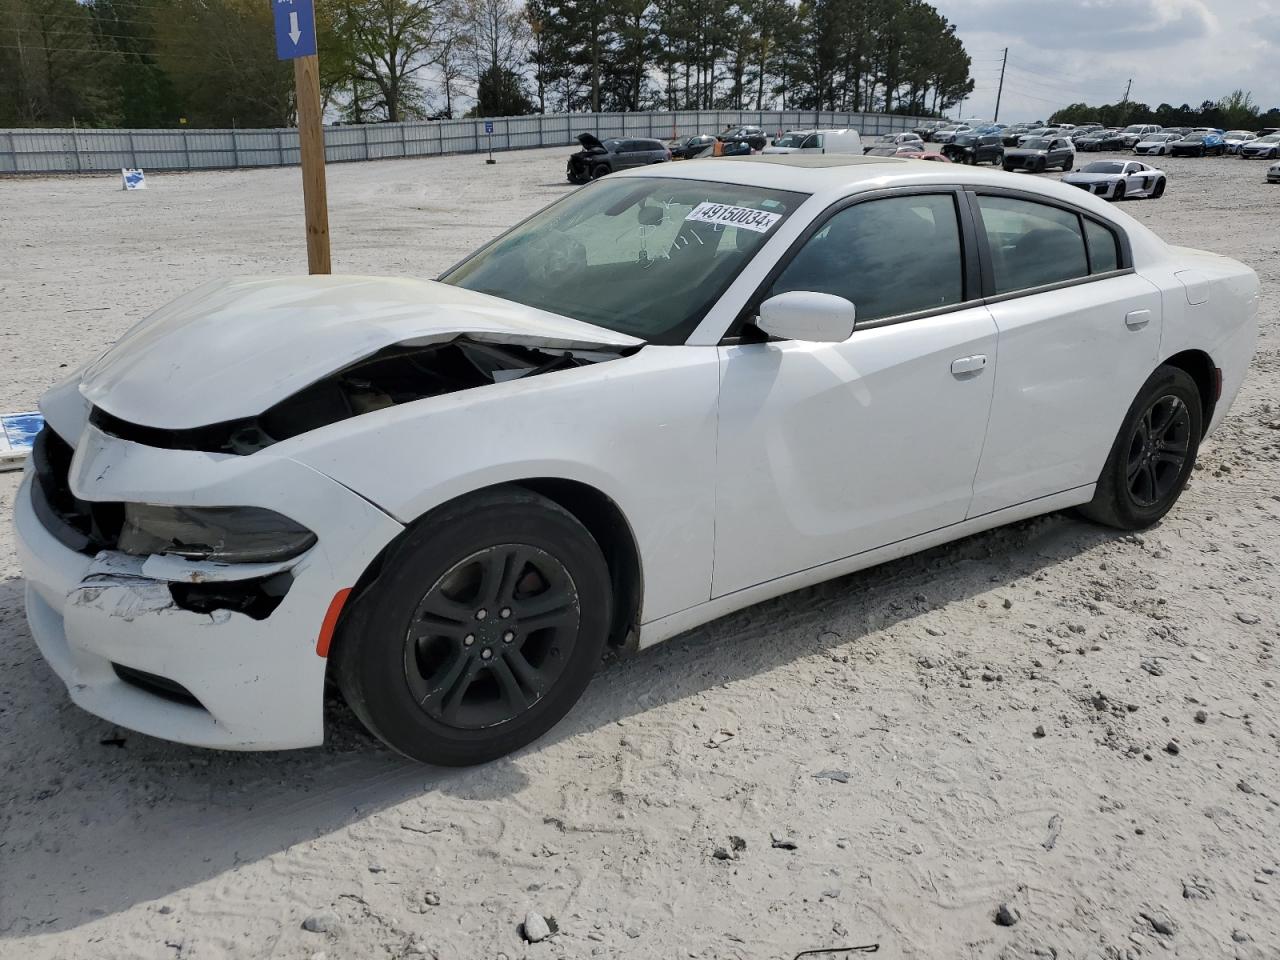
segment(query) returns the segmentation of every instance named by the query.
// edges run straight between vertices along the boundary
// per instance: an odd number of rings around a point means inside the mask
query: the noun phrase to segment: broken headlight
[[[305,527],[271,510],[253,507],[181,507],[134,503],[125,503],[123,524],[118,541],[118,550],[133,555],[163,554],[197,560],[269,563],[290,559],[310,548],[316,541],[315,535]]]

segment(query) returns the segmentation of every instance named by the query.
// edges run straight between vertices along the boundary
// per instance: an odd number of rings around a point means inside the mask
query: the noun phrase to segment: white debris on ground
[[[1215,250],[1252,264],[1263,279],[1262,333],[1252,373],[1224,429],[1204,447],[1190,490],[1160,527],[1128,537],[1059,514],[1025,522],[752,608],[603,671],[565,722],[531,749],[476,770],[417,767],[379,748],[337,702],[329,706],[330,743],[316,750],[262,755],[207,752],[124,732],[75,708],[35,650],[22,616],[23,583],[7,527],[0,541],[0,957],[57,958],[701,957],[790,957],[804,949],[880,943],[882,957],[1275,958],[1280,939],[1280,714],[1276,711],[1280,522],[1280,237],[1259,164],[1232,159],[1164,160],[1171,182],[1166,198],[1122,206],[1173,243]],[[0,411],[28,410],[42,390],[166,300],[214,276],[302,272],[305,261],[297,170],[150,176],[148,192],[124,194],[115,178],[0,179]],[[429,276],[564,190],[564,150],[479,156],[329,167],[335,270]],[[554,938],[527,944],[532,909],[558,921]],[[19,481],[4,474],[0,490],[8,506]]]

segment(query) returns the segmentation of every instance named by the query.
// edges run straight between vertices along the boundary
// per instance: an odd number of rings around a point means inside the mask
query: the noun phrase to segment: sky
[[[1009,53],[999,119],[1003,122],[1042,119],[1071,102],[1112,103],[1122,99],[1128,79],[1134,80],[1129,98],[1155,107],[1162,102],[1197,105],[1206,99],[1218,99],[1238,88],[1253,92],[1254,101],[1264,110],[1280,104],[1280,0],[971,0],[931,0],[954,25],[973,61],[972,73],[977,89],[954,115],[993,119],[1002,52],[1007,45]]]

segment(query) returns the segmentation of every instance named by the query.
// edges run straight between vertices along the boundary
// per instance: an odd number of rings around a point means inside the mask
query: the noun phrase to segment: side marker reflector
[[[327,658],[330,646],[337,623],[345,604],[351,593],[351,588],[344,588],[336,593],[330,603],[324,617],[316,647],[316,654],[323,658]]]

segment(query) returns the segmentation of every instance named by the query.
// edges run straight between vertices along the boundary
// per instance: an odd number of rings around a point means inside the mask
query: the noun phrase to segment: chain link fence
[[[579,133],[590,132],[602,139],[613,137],[652,137],[662,139],[720,131],[730,126],[756,125],[773,135],[785,130],[812,128],[854,128],[865,137],[908,130],[921,119],[897,115],[816,111],[687,111],[665,112],[546,114],[501,118],[325,126],[326,157],[329,162],[339,162],[470,153],[572,145]],[[294,165],[300,163],[297,129],[186,129],[140,130],[106,129],[0,129],[0,173],[97,173],[129,168],[178,171]],[[486,123],[492,123],[493,134],[485,134]]]

